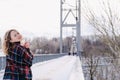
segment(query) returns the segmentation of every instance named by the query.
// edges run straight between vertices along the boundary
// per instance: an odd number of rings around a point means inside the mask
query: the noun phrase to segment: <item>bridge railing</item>
[[[63,53],[61,54],[38,54],[34,55],[33,64],[39,62],[47,61],[48,60],[53,59],[67,55],[65,54],[67,53]],[[4,56],[0,56],[0,70],[4,69],[6,64],[6,57]]]

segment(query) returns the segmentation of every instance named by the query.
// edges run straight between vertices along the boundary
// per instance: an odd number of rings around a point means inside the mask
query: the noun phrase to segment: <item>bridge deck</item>
[[[42,62],[37,63],[35,64],[31,67],[33,75],[33,80],[84,80],[83,74],[82,70],[81,63],[78,57],[74,56],[65,56],[58,58]],[[5,71],[1,71],[0,77],[3,76],[3,72]],[[2,80],[1,78],[0,80]]]

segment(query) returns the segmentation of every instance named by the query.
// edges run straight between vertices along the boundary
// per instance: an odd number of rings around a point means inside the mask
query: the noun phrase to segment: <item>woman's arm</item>
[[[29,66],[33,65],[32,64],[33,56],[30,51],[29,52],[26,48],[23,52],[23,56],[21,57],[23,57],[23,61]]]

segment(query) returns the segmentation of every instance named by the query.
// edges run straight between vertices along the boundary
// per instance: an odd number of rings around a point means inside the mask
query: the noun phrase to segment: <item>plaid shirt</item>
[[[32,62],[33,56],[30,51],[31,50],[27,49],[24,47],[20,45],[20,42],[16,42],[13,44],[14,48],[10,48],[9,51],[9,53],[6,57],[6,66],[4,75],[3,80],[32,80],[32,73],[30,67],[32,66]]]

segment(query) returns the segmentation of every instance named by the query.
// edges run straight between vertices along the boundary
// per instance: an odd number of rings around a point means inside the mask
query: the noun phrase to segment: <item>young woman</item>
[[[5,72],[3,78],[3,80],[32,80],[32,73],[30,67],[32,66],[32,62],[33,56],[31,52],[30,51],[29,47],[30,47],[29,43],[26,42],[23,46],[22,44],[21,46],[22,36],[17,30],[13,29],[12,29],[8,31],[7,31],[4,37],[3,46],[3,50],[6,55],[6,63]]]

